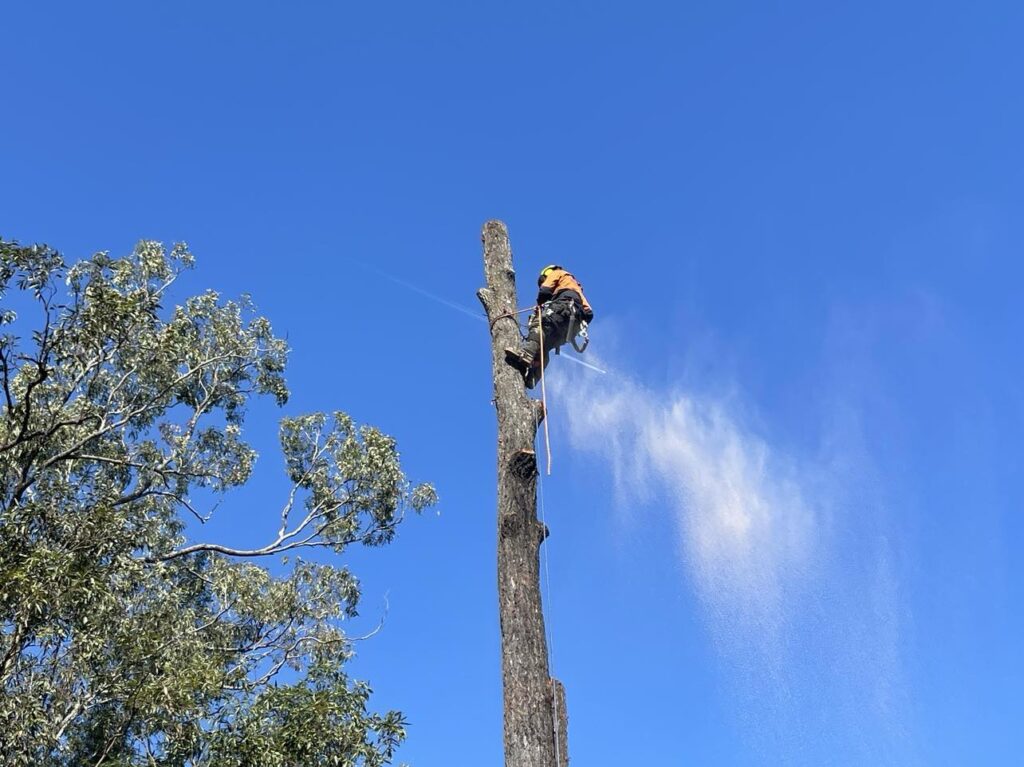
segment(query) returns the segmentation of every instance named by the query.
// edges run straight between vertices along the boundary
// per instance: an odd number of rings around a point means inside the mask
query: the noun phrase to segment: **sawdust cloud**
[[[901,610],[891,547],[882,516],[861,506],[879,503],[868,493],[852,493],[849,484],[863,460],[845,455],[833,444],[830,454],[804,458],[790,455],[744,424],[735,395],[718,399],[679,391],[656,391],[596,360],[611,375],[595,377],[584,370],[564,368],[548,379],[555,410],[574,450],[595,453],[609,473],[624,525],[641,525],[643,514],[665,514],[674,532],[683,578],[680,587],[692,588],[699,600],[701,622],[719,660],[719,672],[740,729],[763,759],[809,763],[842,748],[852,763],[907,764],[916,763],[906,732],[906,694],[900,656]]]

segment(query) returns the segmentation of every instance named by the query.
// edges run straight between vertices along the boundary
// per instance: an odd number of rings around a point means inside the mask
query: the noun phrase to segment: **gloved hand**
[[[592,309],[588,308],[584,308],[582,314],[583,318],[588,324],[592,322],[594,315]]]

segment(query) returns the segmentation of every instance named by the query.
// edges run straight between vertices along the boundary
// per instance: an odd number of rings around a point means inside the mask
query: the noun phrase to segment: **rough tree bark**
[[[527,397],[521,375],[504,361],[504,349],[520,344],[512,254],[505,225],[497,220],[485,223],[482,235],[486,286],[477,292],[486,311],[491,330],[494,395],[498,424],[498,583],[502,648],[504,703],[504,742],[506,767],[563,767],[567,766],[565,700],[562,685],[550,676],[539,579],[539,547],[548,532],[537,519],[536,494],[537,470],[534,448],[537,428],[544,415],[542,403]],[[557,735],[554,711],[558,713]]]

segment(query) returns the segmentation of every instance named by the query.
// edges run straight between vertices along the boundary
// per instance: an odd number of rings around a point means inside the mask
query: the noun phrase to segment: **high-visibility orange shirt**
[[[543,281],[540,287],[542,292],[551,291],[552,297],[556,297],[560,292],[567,290],[572,290],[578,294],[585,310],[593,312],[585,296],[581,285],[572,274],[563,269],[553,269],[546,277]]]

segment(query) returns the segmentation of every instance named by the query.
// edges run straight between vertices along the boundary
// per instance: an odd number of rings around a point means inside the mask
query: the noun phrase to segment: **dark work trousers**
[[[582,311],[576,299],[570,296],[557,297],[542,305],[540,314],[543,325],[543,363],[546,368],[550,351],[570,340],[575,333],[577,323]],[[536,359],[540,351],[540,330],[537,313],[530,315],[528,335],[523,348]]]

